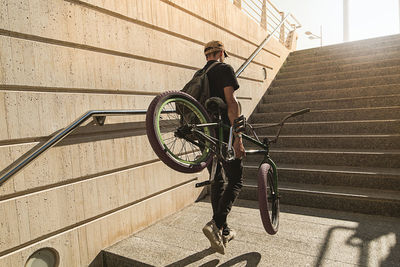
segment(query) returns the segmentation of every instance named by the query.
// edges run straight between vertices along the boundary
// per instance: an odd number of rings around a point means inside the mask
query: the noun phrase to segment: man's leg
[[[228,181],[228,182],[222,194],[219,198],[218,206],[216,208],[213,219],[214,219],[218,228],[222,228],[222,227],[227,225],[226,220],[229,213],[235,200],[238,196],[240,192],[243,185],[243,179],[242,174],[243,170],[242,159],[236,159],[231,162],[225,164],[224,168]]]
[[[205,225],[202,230],[206,237],[209,239],[211,247],[216,251],[222,254],[225,254],[225,245],[222,231],[221,227],[217,227],[214,219]],[[218,162],[214,180],[214,181],[211,185],[211,201],[213,209],[213,218],[214,218],[217,211],[219,203],[224,191],[224,181],[222,175],[222,167]],[[211,175],[211,168],[210,165],[208,169]]]
[[[214,180],[214,181],[211,185],[211,201],[213,212],[213,217],[216,215],[221,197],[222,197],[225,187],[224,178],[223,180],[222,171],[222,167],[220,163],[218,161]],[[211,163],[208,167],[209,172],[211,175]]]

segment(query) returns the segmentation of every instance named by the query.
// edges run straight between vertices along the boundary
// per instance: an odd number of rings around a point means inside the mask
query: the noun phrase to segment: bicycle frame
[[[223,123],[220,116],[219,117],[218,122],[193,125],[193,132],[199,135],[206,140],[212,144],[209,149],[213,151],[216,156],[224,161],[231,160],[234,158],[229,155],[232,148],[233,134],[233,127],[227,125]],[[257,150],[245,150],[247,155],[258,154],[264,155],[264,159],[262,161],[259,166],[260,166],[264,163],[268,163],[271,167],[273,172],[273,186],[274,184],[273,192],[278,192],[278,178],[277,167],[276,165],[269,155],[269,145],[272,143],[276,143],[279,137],[282,128],[286,120],[292,117],[296,116],[301,115],[310,111],[310,109],[304,109],[292,113],[283,118],[279,123],[268,125],[261,126],[256,128],[267,128],[280,126],[277,132],[275,137],[271,140],[265,138],[263,142],[260,141],[254,130],[255,128],[248,124],[247,125],[251,130],[255,138],[252,138],[251,136],[242,133],[242,138],[252,143],[261,148]],[[218,138],[215,138],[206,134],[200,131],[195,128],[202,128],[204,127],[218,127]],[[224,129],[229,129],[229,140],[227,145],[223,140]],[[195,185],[198,187],[210,184],[213,180],[214,177],[211,175],[209,181],[202,182]],[[228,160],[223,154],[223,145],[227,146],[227,153],[225,153],[229,156]],[[214,163],[213,163],[212,175],[214,173]]]
[[[208,146],[220,160],[221,159],[224,161],[232,160],[234,158],[227,159],[223,154],[223,146],[227,146],[227,155],[232,146],[233,137],[233,133],[232,126],[225,125],[220,119],[219,122],[194,125],[193,132],[199,135],[213,145]],[[262,149],[255,150],[245,150],[246,154],[250,155],[255,154],[260,154],[264,155],[264,158],[260,164],[267,163],[272,167],[273,172],[274,186],[273,191],[277,193],[278,183],[278,177],[276,164],[272,160],[269,155],[269,142],[261,142],[257,139],[253,138],[246,134],[242,134],[242,138],[256,145]],[[213,137],[204,133],[204,132],[198,130],[195,128],[203,128],[206,127],[218,127],[218,138]],[[223,140],[224,129],[229,129],[229,140],[227,145]],[[209,181],[202,182],[196,184],[196,187],[204,186],[210,184],[213,180],[213,175],[211,175]]]

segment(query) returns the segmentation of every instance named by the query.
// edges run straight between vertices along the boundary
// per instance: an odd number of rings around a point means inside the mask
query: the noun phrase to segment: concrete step
[[[340,80],[355,79],[367,77],[372,77],[400,74],[400,64],[398,65],[389,67],[381,68],[376,68],[378,67],[368,69],[352,71],[338,72],[327,72],[321,75],[312,75],[314,76],[308,75],[300,76],[296,78],[292,78],[282,77],[282,78],[278,75],[274,81],[273,80],[272,86],[276,86],[293,85],[314,82],[322,82]]]
[[[394,134],[392,135],[280,135],[277,143],[273,144],[273,148],[280,149],[296,148],[297,149],[308,149],[312,148],[317,149],[352,149],[375,150],[373,149],[382,150],[400,150],[400,134]],[[256,149],[257,147],[244,139],[245,149]],[[265,137],[271,138],[273,136],[259,136],[261,141]]]
[[[357,120],[372,120],[395,119],[400,119],[400,106],[393,107],[387,107],[365,108],[336,109],[324,110],[313,109],[308,113],[302,116],[298,116],[290,119],[290,121],[302,122],[323,121]],[[262,114],[260,110],[259,113],[253,113],[249,120],[250,122],[254,120],[260,122],[279,122],[281,119],[290,114],[290,112],[266,112]]]
[[[354,64],[372,63],[376,61],[383,60],[390,60],[395,58],[399,58],[400,52],[394,52],[386,53],[383,51],[377,53],[371,54],[367,54],[360,56],[352,57],[336,58],[331,60],[311,61],[306,61],[302,62],[302,61],[291,63],[287,62],[286,61],[281,70],[282,73],[287,72],[306,70],[312,70],[320,68],[326,68],[334,66],[338,66]]]
[[[317,90],[313,90],[300,92],[291,92],[289,93],[284,90],[279,90],[275,88],[269,88],[267,92],[262,99],[262,103],[266,104],[271,103],[286,102],[289,98],[291,102],[299,101],[331,99],[346,98],[352,97],[369,96],[380,96],[387,95],[400,94],[400,82],[399,84],[374,86],[360,87],[337,89]]]
[[[345,109],[368,108],[388,107],[392,106],[394,107],[398,107],[400,103],[400,93],[395,95],[374,96],[362,97],[345,98],[331,99],[315,100],[307,101],[283,102],[278,103],[258,104],[257,112],[263,113],[278,112],[291,112],[306,108],[310,108],[312,110],[328,110],[332,109],[336,110]],[[310,114],[306,114],[302,116],[305,117]]]
[[[282,68],[279,72],[276,79],[301,78],[300,77],[321,75],[329,73],[337,73],[358,71],[363,70],[367,70],[376,68],[377,69],[398,66],[400,65],[400,58],[391,58],[393,59],[380,60],[376,60],[372,62],[359,63],[355,63],[336,65],[328,65],[324,67],[309,68],[290,71],[290,64],[286,64],[286,69]]]
[[[373,188],[382,190],[395,190],[400,191],[400,168],[393,169],[361,167],[336,166],[322,165],[305,165],[279,164],[277,167],[278,170],[279,184],[283,182],[314,185],[341,186],[349,187],[368,188]],[[244,167],[244,171],[243,175],[246,183],[254,183],[258,178],[258,165],[252,165],[246,164]]]
[[[367,47],[362,48],[364,49],[358,49],[338,50],[334,53],[328,53],[313,55],[301,55],[303,56],[295,55],[291,56],[291,54],[287,59],[287,63],[291,65],[291,66],[299,64],[303,64],[324,62],[329,61],[334,62],[341,59],[363,57],[367,55],[375,57],[382,54],[382,52],[389,53],[395,55],[400,53],[400,42],[398,43],[390,43],[384,46],[380,46],[381,49],[376,49],[378,48],[373,46]]]
[[[379,135],[380,134],[398,134],[400,131],[400,120],[363,120],[359,121],[340,121],[318,122],[286,122],[281,132],[282,135],[318,135],[331,134],[335,135],[342,134],[352,135],[369,134]],[[274,135],[277,129],[269,128],[261,128],[256,130],[258,135]],[[251,124],[255,127],[269,124],[263,123],[261,124]]]
[[[393,75],[387,75],[375,77],[369,77],[353,79],[316,82],[311,82],[299,84],[286,85],[282,86],[274,86],[270,87],[275,89],[273,90],[279,90],[283,93],[298,92],[304,91],[319,90],[333,89],[354,88],[370,86],[387,85],[396,85],[400,83],[400,73]]]
[[[352,188],[340,186],[313,185],[293,183],[280,183],[279,187],[280,203],[290,205],[294,205],[317,208],[356,212],[368,214],[381,215],[387,216],[400,217],[400,191],[368,189],[362,188]],[[243,187],[239,197],[243,199],[252,200],[256,200],[258,196],[257,187],[255,184],[246,183]]]
[[[313,48],[300,50],[292,52],[290,55],[295,57],[300,56],[308,55],[309,56],[313,55],[314,56],[329,54],[339,53],[344,50],[360,50],[372,47],[378,48],[379,47],[384,47],[392,45],[399,44],[400,42],[400,34],[396,34],[394,35],[384,36],[349,42],[344,43],[325,46],[318,48]]]
[[[306,148],[302,149],[298,148],[286,149],[273,148],[270,152],[271,157],[277,165],[282,164],[311,165],[343,166],[360,167],[367,166],[365,167],[390,168],[400,168],[400,150],[375,150],[347,149],[324,149]],[[247,155],[244,161],[245,164],[258,163],[263,160],[263,155]]]
[[[196,267],[260,266],[359,266],[361,261],[383,266],[397,266],[400,261],[400,255],[397,250],[400,227],[400,218],[392,217],[376,216],[331,210],[284,205],[280,205],[280,225],[278,233],[273,236],[267,234],[262,225],[257,201],[237,199],[228,218],[228,222],[237,232],[237,236],[227,246],[225,255],[218,254],[209,249],[209,242],[201,230],[210,219],[212,215],[211,205],[208,200],[198,202],[122,240],[103,250],[100,255],[98,265],[91,264],[88,266],[116,267],[149,266]],[[366,253],[367,244],[370,251]],[[139,219],[141,214],[136,214]]]

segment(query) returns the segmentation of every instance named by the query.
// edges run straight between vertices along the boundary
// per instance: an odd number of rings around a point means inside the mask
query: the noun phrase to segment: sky
[[[271,0],[281,11],[290,12],[301,22],[302,26],[298,31],[299,37],[297,50],[320,46],[320,39],[309,40],[305,32],[310,31],[314,34],[319,36],[322,24],[322,34],[323,46],[343,42],[343,0]],[[400,11],[399,4],[400,0],[349,0],[349,41],[371,38],[380,36],[396,34],[400,33],[399,15]]]

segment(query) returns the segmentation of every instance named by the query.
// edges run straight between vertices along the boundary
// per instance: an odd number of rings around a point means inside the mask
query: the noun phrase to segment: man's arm
[[[234,94],[234,88],[231,86],[229,86],[224,88],[224,92],[226,103],[227,103],[228,115],[231,125],[233,125],[234,120],[240,116],[239,111],[239,106],[236,98]]]
[[[234,94],[234,88],[231,86],[226,86],[228,87],[224,87],[224,92],[226,103],[227,103],[228,115],[231,125],[233,125],[235,119],[239,117],[240,116],[239,105]],[[245,156],[245,150],[242,142],[242,138],[240,137],[236,137],[234,141],[233,147],[234,147],[236,157],[239,158]]]

